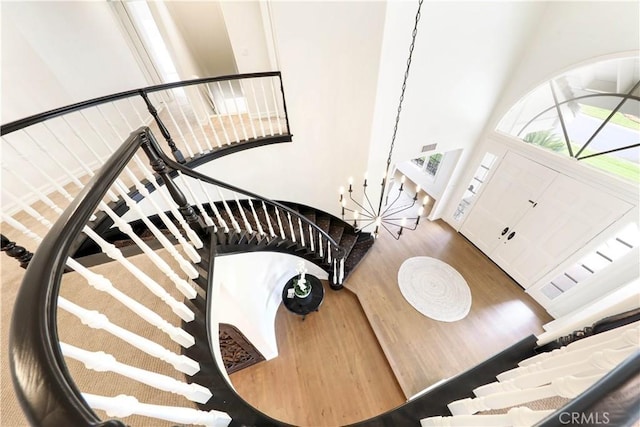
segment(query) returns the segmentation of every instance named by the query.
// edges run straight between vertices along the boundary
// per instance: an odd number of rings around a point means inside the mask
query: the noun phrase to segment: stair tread
[[[330,226],[329,231],[329,236],[340,246],[342,246],[340,242],[344,232],[344,227],[341,225],[332,223]]]
[[[351,251],[345,262],[345,269],[347,274],[353,270],[360,262],[364,257],[371,247],[375,242],[375,239],[372,237],[368,238],[364,238],[356,242]]]
[[[321,229],[326,233],[328,233],[330,228],[331,220],[329,217],[323,216],[318,219],[317,219],[316,223],[320,229]]]
[[[345,253],[345,258],[348,258],[353,248],[357,242],[358,238],[358,236],[354,234],[347,233],[345,232],[342,236],[342,237],[339,243],[340,247],[344,249]]]

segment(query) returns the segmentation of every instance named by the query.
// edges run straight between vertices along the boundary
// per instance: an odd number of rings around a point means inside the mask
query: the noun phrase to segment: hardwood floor
[[[279,351],[279,357],[260,363],[230,375],[231,382],[242,397],[259,410],[279,420],[299,426],[333,426],[349,424],[378,415],[403,403],[404,396],[387,362],[356,298],[349,290],[332,291],[325,281],[325,298],[319,312],[308,315],[305,320],[289,312],[281,305],[276,316],[276,329]]]
[[[281,356],[231,375],[231,380],[239,393],[254,406],[274,417],[293,424],[305,426],[333,426],[361,420],[396,406],[409,397],[440,380],[454,375],[476,364],[526,336],[542,332],[542,325],[552,319],[520,287],[463,237],[442,221],[430,222],[425,220],[415,232],[407,232],[399,241],[382,234],[370,252],[346,282],[346,288],[357,295],[362,309],[347,300],[353,297],[347,292],[329,292],[321,310],[302,322],[280,307],[275,327]],[[459,271],[470,286],[473,300],[471,311],[465,319],[450,323],[434,321],[420,314],[404,300],[397,285],[397,272],[403,261],[414,256],[430,256],[447,262]],[[380,346],[369,344],[372,328]],[[401,388],[401,395],[395,382],[388,378],[391,369]],[[370,325],[362,319],[363,311]]]
[[[450,377],[473,366],[524,337],[543,332],[542,325],[552,319],[522,288],[463,237],[442,221],[424,221],[415,232],[406,232],[398,242],[387,234],[382,234],[371,251],[346,282],[346,287],[357,295],[385,354],[407,398],[440,380]],[[462,320],[450,323],[436,321],[422,315],[405,301],[397,284],[397,273],[403,261],[413,256],[429,256],[450,264],[465,278],[471,290],[472,302],[470,313]]]

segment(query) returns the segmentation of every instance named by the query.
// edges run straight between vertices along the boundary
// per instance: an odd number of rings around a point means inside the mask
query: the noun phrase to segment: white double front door
[[[517,154],[509,152],[502,161],[464,223],[460,231],[464,235],[521,285],[526,289],[628,211],[631,205],[606,193]]]

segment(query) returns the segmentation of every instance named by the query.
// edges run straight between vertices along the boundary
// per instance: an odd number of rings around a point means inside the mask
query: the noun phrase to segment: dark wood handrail
[[[317,231],[331,243],[336,249],[336,258],[341,258],[345,252],[343,248],[339,246],[331,236],[307,218],[290,208],[276,201],[274,201],[232,185],[218,180],[198,172],[169,158],[163,151],[152,133],[149,132],[149,137],[150,143],[154,148],[162,160],[172,169],[180,172],[195,179],[214,185],[219,186],[228,190],[242,194],[250,198],[257,199],[274,206],[298,218],[303,222]]]
[[[281,76],[280,71],[273,71],[269,72],[251,73],[202,78],[149,86],[108,95],[87,100],[33,115],[4,124],[0,128],[0,137],[5,135],[44,121],[67,114],[109,102],[164,90],[195,85],[220,81],[234,80],[238,80],[250,78]],[[283,95],[283,106],[286,113],[286,102]]]
[[[73,426],[125,426],[120,421],[110,421],[103,423],[85,402],[67,370],[58,341],[57,326],[57,301],[62,276],[71,246],[115,180],[139,148],[145,134],[145,127],[132,132],[128,138],[106,162],[63,213],[41,242],[27,269],[15,302],[10,330],[9,347],[11,373],[18,400],[31,424],[44,427]]]

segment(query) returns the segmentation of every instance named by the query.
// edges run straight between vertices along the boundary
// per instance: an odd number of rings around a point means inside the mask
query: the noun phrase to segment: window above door
[[[571,70],[542,84],[517,102],[501,120],[496,130],[516,137],[524,142],[561,155],[573,157],[579,161],[632,182],[640,182],[640,58],[636,56],[598,62]]]

